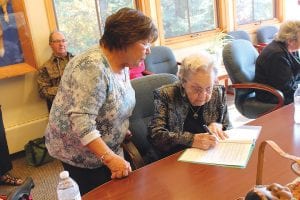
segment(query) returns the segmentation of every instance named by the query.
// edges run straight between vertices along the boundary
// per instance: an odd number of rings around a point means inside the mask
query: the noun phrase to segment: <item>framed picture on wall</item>
[[[30,31],[28,24],[28,21],[24,4],[24,0],[0,0],[0,79],[12,77],[22,75],[36,70],[36,63],[35,58]]]

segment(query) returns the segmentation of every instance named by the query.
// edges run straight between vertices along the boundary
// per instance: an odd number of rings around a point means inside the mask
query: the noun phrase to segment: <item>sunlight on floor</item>
[[[233,126],[233,127],[237,127],[242,125],[251,121],[253,119],[249,119],[241,115],[235,107],[234,102],[234,95],[227,94],[227,101],[229,116],[231,122]]]

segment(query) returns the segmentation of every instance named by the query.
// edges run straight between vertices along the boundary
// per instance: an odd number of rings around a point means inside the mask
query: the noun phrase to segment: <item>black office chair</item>
[[[163,46],[154,46],[152,47],[151,48],[151,53],[146,57],[145,62],[145,69],[156,74],[161,73],[168,73],[176,75],[178,70],[178,64],[181,64],[177,62],[175,57],[172,51],[169,47]]]
[[[223,50],[223,61],[228,74],[230,79],[232,83],[232,87],[235,88],[235,105],[238,111],[243,115],[248,118],[256,118],[260,116],[275,110],[284,105],[284,98],[281,92],[271,87],[266,85],[260,84],[254,82],[255,70],[255,63],[258,56],[258,52],[250,42],[242,39],[238,39],[233,41],[225,46]],[[265,103],[260,101],[256,99],[255,89],[259,90],[263,90],[269,92],[275,96],[279,99],[277,104]]]
[[[135,91],[136,103],[132,116],[130,118],[130,124],[129,129],[132,133],[132,137],[128,143],[128,141],[123,143],[123,147],[128,156],[132,163],[134,169],[140,168],[146,164],[150,163],[161,158],[152,147],[147,139],[148,131],[148,124],[153,115],[154,108],[154,104],[153,91],[163,85],[172,83],[178,80],[178,79],[175,75],[171,74],[161,73],[163,74],[155,74],[142,77],[131,81],[133,87]]]

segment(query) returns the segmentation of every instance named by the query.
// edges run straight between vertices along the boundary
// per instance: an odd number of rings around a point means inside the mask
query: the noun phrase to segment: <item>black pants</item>
[[[95,169],[91,169],[75,167],[66,163],[62,162],[62,163],[64,170],[69,171],[69,173],[70,177],[74,179],[77,183],[79,187],[81,195],[83,195],[93,189],[111,180],[111,173],[109,169],[105,166],[100,167]]]
[[[4,175],[6,173],[10,170],[12,169],[12,163],[10,157],[7,143],[4,126],[3,123],[1,107],[0,105],[0,176]]]

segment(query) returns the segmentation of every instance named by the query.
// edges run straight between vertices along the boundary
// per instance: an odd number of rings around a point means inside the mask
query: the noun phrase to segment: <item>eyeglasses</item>
[[[211,94],[213,90],[213,87],[209,87],[205,88],[194,86],[190,86],[189,88],[192,94],[204,94],[205,91],[206,93],[207,94]]]
[[[52,40],[51,42],[56,44],[61,43],[66,43],[68,41],[65,39],[61,39],[63,40]]]
[[[141,42],[141,43],[145,49],[149,49],[151,47],[151,43],[147,42]]]

